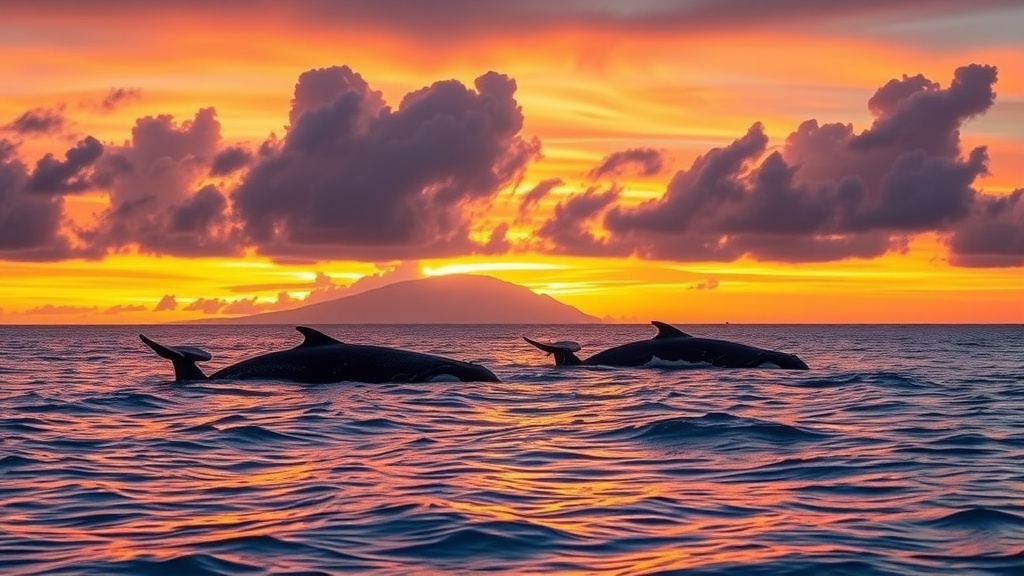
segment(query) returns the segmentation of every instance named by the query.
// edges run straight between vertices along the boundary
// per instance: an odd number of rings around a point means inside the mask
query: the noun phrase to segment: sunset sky
[[[847,0],[708,0],[242,1],[14,0],[3,3],[0,36],[0,323],[149,323],[285,309],[423,275],[484,273],[527,286],[600,317],[629,322],[1024,322],[1024,5],[1018,0]]]

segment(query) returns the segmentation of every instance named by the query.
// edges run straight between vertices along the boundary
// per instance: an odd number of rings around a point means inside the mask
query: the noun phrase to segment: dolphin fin
[[[555,356],[555,366],[570,365],[581,365],[582,361],[573,353],[581,349],[580,344],[569,341],[565,341],[548,344],[538,342],[524,336],[524,340],[539,349]]]
[[[296,330],[304,336],[304,341],[295,348],[318,346],[332,344],[341,344],[342,342],[315,329],[303,326],[297,326]]]
[[[692,337],[691,335],[686,333],[671,325],[658,321],[652,321],[651,324],[658,328],[658,334],[651,339],[660,339],[682,337]]]
[[[207,380],[206,376],[195,363],[199,361],[207,361],[213,357],[210,353],[200,348],[189,346],[171,347],[162,345],[140,334],[140,339],[161,357],[171,360],[174,367],[176,381],[198,381]]]

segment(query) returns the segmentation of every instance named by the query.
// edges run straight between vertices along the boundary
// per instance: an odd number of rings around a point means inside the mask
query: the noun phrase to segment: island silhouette
[[[230,318],[193,320],[188,323],[225,324],[287,324],[291,325],[314,324],[563,324],[602,323],[600,319],[546,295],[538,294],[526,287],[488,276],[454,274],[399,282],[353,295],[291,309]]]

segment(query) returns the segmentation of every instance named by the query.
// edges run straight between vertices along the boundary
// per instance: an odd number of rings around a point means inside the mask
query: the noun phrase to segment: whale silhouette
[[[221,369],[208,376],[197,366],[196,362],[211,360],[211,354],[203,349],[189,346],[172,347],[160,344],[140,334],[141,340],[162,357],[173,361],[176,382],[215,380],[267,379],[316,384],[348,381],[372,383],[393,382],[426,382],[440,380],[495,382],[501,381],[489,369],[481,365],[429,354],[378,346],[345,343],[312,328],[299,326],[295,328],[304,336],[303,342],[291,349],[272,352],[253,357]]]
[[[569,341],[543,343],[524,337],[524,341],[554,356],[556,366],[587,365],[596,365],[626,367],[636,367],[658,361],[703,364],[717,367],[742,368],[772,367],[807,371],[808,365],[795,355],[756,347],[734,342],[692,336],[668,324],[653,320],[651,324],[658,328],[658,333],[651,339],[628,343],[613,347],[582,360],[575,355],[581,348],[579,344]]]

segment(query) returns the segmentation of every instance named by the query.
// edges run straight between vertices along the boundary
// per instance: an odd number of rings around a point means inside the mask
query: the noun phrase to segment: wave
[[[623,427],[606,434],[613,436],[622,436],[634,439],[664,441],[694,441],[728,439],[749,439],[783,444],[821,440],[828,437],[828,434],[813,431],[805,428],[751,418],[745,418],[722,412],[712,412],[699,417],[674,417],[656,421],[641,425]]]
[[[1024,528],[1024,516],[986,507],[970,507],[930,521],[931,525],[944,528],[982,530],[1005,529],[1017,529]]]

